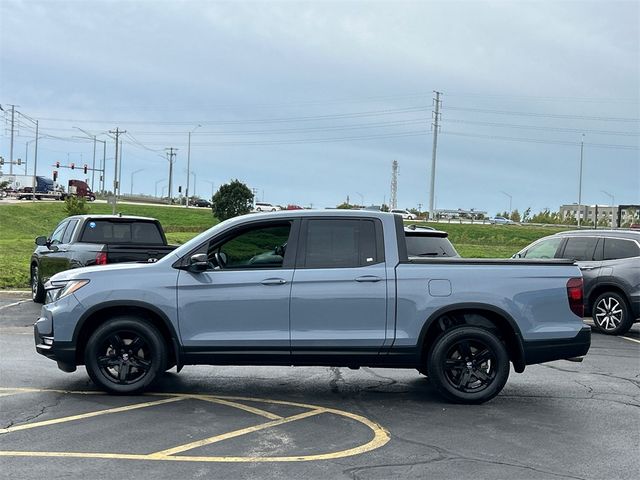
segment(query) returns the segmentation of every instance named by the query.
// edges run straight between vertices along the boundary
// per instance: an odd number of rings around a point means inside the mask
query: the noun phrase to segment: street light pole
[[[511,218],[512,210],[512,195],[509,194],[509,193],[502,191],[501,192],[509,198],[509,218]]]
[[[130,192],[130,196],[134,195],[133,194],[133,183],[134,175],[144,170],[145,169],[140,169],[133,171],[131,174]]]
[[[579,180],[578,199],[578,216],[577,223],[579,229],[581,225],[582,213],[582,189],[583,167],[583,162],[584,140],[584,134],[581,135],[580,152]]]
[[[185,193],[186,197],[185,208],[189,208],[189,191],[190,181],[189,183],[190,177],[190,159],[191,141],[191,137],[192,133],[196,130],[202,126],[199,123],[193,130],[189,131],[188,136],[188,141],[187,164],[187,180]],[[195,191],[195,183],[194,185],[194,193]]]
[[[206,183],[209,183],[211,186],[211,199],[213,199],[214,193],[214,191],[215,183],[211,181],[207,180],[202,180]]]
[[[38,120],[35,121],[36,127],[35,149],[34,160],[34,170],[32,182],[33,187],[32,192],[33,193],[32,198],[32,202],[35,202],[35,196],[36,174],[37,170],[38,148],[39,125],[39,124]]]

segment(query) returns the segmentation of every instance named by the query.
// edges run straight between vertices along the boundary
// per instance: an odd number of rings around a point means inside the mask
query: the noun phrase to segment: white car
[[[393,209],[392,208],[391,213],[401,215],[404,221],[405,220],[414,220],[417,218],[415,214],[412,213],[407,210],[401,209]]]
[[[282,209],[280,207],[276,205],[272,205],[271,203],[263,202],[256,202],[253,211],[256,212],[272,212],[277,211]]]

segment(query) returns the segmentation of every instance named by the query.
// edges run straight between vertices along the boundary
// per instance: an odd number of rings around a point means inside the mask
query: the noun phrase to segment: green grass
[[[50,235],[57,223],[66,217],[63,202],[26,202],[18,204],[0,204],[0,288],[27,288],[29,284],[29,259],[34,249],[34,238],[40,235]],[[536,239],[563,230],[558,228],[535,227],[514,225],[480,225],[437,223],[431,225],[449,233],[449,238],[463,257],[493,258],[507,258]],[[157,218],[164,227],[169,243],[182,244],[217,223],[209,209],[191,209],[156,206],[119,204],[117,211],[124,214],[145,216]],[[111,214],[111,207],[106,204],[90,204],[90,214]]]

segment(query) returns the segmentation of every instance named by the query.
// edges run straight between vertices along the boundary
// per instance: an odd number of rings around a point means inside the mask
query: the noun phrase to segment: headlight
[[[46,286],[46,303],[50,303],[61,299],[75,292],[90,282],[87,280],[70,280],[68,281],[58,281],[48,282]]]

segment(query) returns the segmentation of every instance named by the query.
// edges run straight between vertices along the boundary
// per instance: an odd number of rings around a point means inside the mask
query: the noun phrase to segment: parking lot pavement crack
[[[395,379],[381,375],[377,373],[370,368],[364,366],[363,370],[367,373],[381,380],[378,384],[370,387],[364,388],[368,391],[379,391],[376,389],[383,387],[389,387],[398,383],[399,382]]]
[[[614,375],[609,373],[591,372],[586,372],[590,375],[594,375],[601,376],[609,378],[613,378],[631,383],[638,388],[640,388],[640,381],[635,380],[630,378],[619,376]],[[580,372],[575,370],[565,369],[559,367],[546,364],[540,364],[541,367],[543,367],[563,372],[571,373],[575,374]]]
[[[62,400],[63,395],[58,395],[54,403],[42,406],[38,412],[20,421],[20,424],[25,424],[42,416],[48,409],[53,408],[59,405]],[[13,420],[11,420],[10,423],[1,429],[0,428],[0,433],[5,433],[1,430],[7,430],[14,426],[17,423]]]
[[[420,465],[427,465],[439,462],[443,462],[461,460],[486,464],[507,466],[524,469],[559,478],[568,478],[578,480],[588,480],[584,478],[566,473],[562,473],[538,468],[533,466],[517,463],[466,456],[456,453],[435,445],[415,440],[410,440],[393,434],[391,439],[428,448],[436,452],[437,456],[428,460],[411,461],[403,462],[372,465],[361,467],[355,467],[343,470],[344,474],[349,476],[354,480],[358,480],[361,478],[360,474],[365,471],[384,468],[401,467],[414,467]]]

